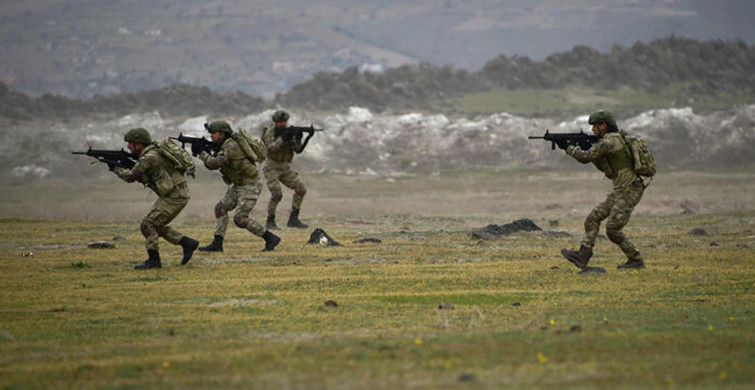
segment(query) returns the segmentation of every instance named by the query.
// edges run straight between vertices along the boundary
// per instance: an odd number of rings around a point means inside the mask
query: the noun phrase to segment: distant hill
[[[676,94],[689,98],[730,94],[746,96],[746,101],[751,101],[755,84],[755,46],[749,46],[740,41],[699,41],[674,37],[670,37],[646,43],[637,43],[627,49],[617,46],[609,53],[603,53],[586,46],[578,46],[569,52],[554,54],[541,61],[534,61],[526,57],[508,57],[502,55],[490,61],[477,73],[425,64],[403,66],[380,73],[358,72],[355,67],[341,73],[317,73],[311,81],[297,85],[277,100],[281,105],[319,110],[344,108],[350,105],[357,105],[380,111],[387,109],[398,110],[429,110],[442,111],[454,98],[497,89],[513,90],[524,89],[558,89],[573,85],[585,86],[608,94],[621,88],[626,88],[651,94],[666,93],[668,88],[674,88]]]
[[[208,88],[177,84],[158,89],[83,100],[71,99],[50,94],[32,98],[0,85],[0,116],[16,120],[29,120],[35,118],[66,118],[85,115],[124,115],[128,113],[157,111],[167,116],[198,115],[240,115],[273,107],[315,111],[337,111],[356,105],[377,112],[405,112],[417,110],[455,115],[471,115],[508,112],[532,116],[550,116],[577,113],[598,105],[608,105],[632,115],[647,109],[674,106],[689,106],[699,111],[723,109],[752,102],[755,83],[755,48],[740,41],[698,41],[674,36],[624,48],[617,46],[608,54],[586,46],[578,46],[568,52],[554,54],[541,61],[534,61],[526,57],[508,57],[500,55],[475,72],[428,64],[406,65],[376,73],[350,68],[343,72],[321,72],[270,101],[240,92],[215,92]],[[514,95],[523,91],[543,91],[533,97],[532,107],[520,107],[524,99],[502,99],[499,104],[489,104],[496,96]],[[552,92],[575,87],[588,89],[565,95]],[[542,106],[547,99],[554,100],[551,107]]]

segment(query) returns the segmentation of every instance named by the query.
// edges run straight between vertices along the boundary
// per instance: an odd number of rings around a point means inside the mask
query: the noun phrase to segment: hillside
[[[501,55],[485,64],[481,70],[474,72],[430,64],[406,65],[379,72],[361,71],[354,66],[342,72],[317,72],[310,81],[302,83],[268,101],[242,92],[218,92],[208,88],[177,84],[159,89],[81,100],[49,94],[34,99],[0,84],[0,116],[15,120],[29,120],[33,118],[67,118],[97,114],[107,116],[156,111],[168,116],[215,115],[243,115],[266,108],[281,106],[296,110],[321,111],[340,111],[356,105],[376,112],[400,112],[422,111],[465,116],[505,112],[528,116],[554,116],[575,115],[600,106],[609,106],[628,115],[655,108],[689,106],[699,112],[710,112],[753,102],[753,88],[755,84],[755,48],[740,41],[702,41],[673,37],[644,43],[639,42],[628,48],[616,47],[607,54],[586,46],[578,46],[568,52],[552,54],[542,61],[534,61],[526,57],[508,57]]]
[[[747,44],[754,44],[755,30],[749,16],[755,12],[755,3],[745,0],[700,1],[696,0],[659,1],[655,0],[385,0],[381,1],[237,0],[205,1],[188,0],[27,0],[3,2],[0,12],[0,80],[11,89],[36,97],[48,93],[75,98],[88,98],[164,88],[174,84],[205,86],[217,92],[239,91],[268,100],[307,80],[316,72],[341,72],[348,68],[381,70],[425,63],[476,72],[501,53],[541,61],[550,54],[567,51],[576,45],[585,45],[606,53],[615,44],[627,46],[671,35],[701,40],[722,39],[744,39]]]

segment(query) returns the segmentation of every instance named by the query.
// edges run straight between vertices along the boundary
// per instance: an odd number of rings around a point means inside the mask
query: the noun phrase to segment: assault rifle
[[[120,167],[128,169],[131,169],[135,166],[136,162],[132,154],[123,150],[93,150],[90,146],[86,152],[72,152],[72,154],[81,155],[85,155],[96,158],[99,162],[106,163],[110,171],[112,171],[114,167]]]
[[[171,139],[179,141],[184,148],[186,144],[191,144],[191,152],[194,157],[198,156],[201,152],[205,151],[209,153],[213,153],[216,148],[215,144],[211,141],[204,138],[196,137],[184,136],[181,132],[178,137],[168,137]]]
[[[323,129],[317,129],[312,125],[308,127],[289,126],[281,130],[282,136],[285,140],[290,140],[294,138],[301,138],[305,132],[312,136],[315,132],[319,131],[323,131]]]
[[[542,139],[546,141],[550,141],[552,144],[552,149],[555,150],[556,146],[564,150],[569,146],[574,145],[578,146],[583,150],[587,150],[600,139],[596,136],[587,134],[582,131],[578,133],[550,133],[547,129],[544,136],[530,136],[529,139]]]

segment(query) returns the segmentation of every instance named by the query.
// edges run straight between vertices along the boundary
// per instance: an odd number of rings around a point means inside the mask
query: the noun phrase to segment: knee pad
[[[279,190],[275,190],[271,191],[271,201],[274,202],[279,202],[281,201],[283,196],[282,191],[278,189]]]
[[[591,231],[596,229],[599,228],[599,221],[596,220],[591,213],[586,219],[584,223],[584,227],[586,231]]]
[[[307,190],[303,183],[300,183],[295,189],[295,194],[301,197],[303,197],[306,195],[307,191]]]
[[[606,230],[606,234],[611,242],[612,242],[619,245],[624,242],[625,238],[625,235],[620,230],[616,230],[608,228]]]
[[[225,208],[225,204],[221,202],[218,202],[215,207],[214,211],[216,219],[226,214],[227,212],[227,210]]]
[[[152,232],[156,231],[155,230],[153,225],[145,219],[144,221],[143,219],[140,225],[140,230],[143,235],[145,238],[150,236]]]
[[[247,224],[248,224],[249,220],[248,216],[243,214],[238,214],[234,216],[233,220],[236,226],[240,228],[246,228]]]

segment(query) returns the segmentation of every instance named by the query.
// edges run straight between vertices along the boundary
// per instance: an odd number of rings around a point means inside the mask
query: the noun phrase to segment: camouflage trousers
[[[230,186],[223,198],[216,204],[215,209],[216,225],[214,234],[218,236],[224,237],[229,223],[228,213],[235,208],[234,223],[240,228],[245,229],[260,237],[265,233],[265,228],[253,219],[251,217],[251,212],[255,206],[262,188],[261,182],[255,181],[254,183],[243,185],[234,185]]]
[[[145,218],[141,222],[140,229],[146,240],[145,246],[147,250],[159,250],[158,238],[162,237],[171,244],[178,245],[184,235],[168,226],[168,225],[183,209],[187,204],[190,198],[187,185],[185,182],[175,186],[166,196],[161,197],[153,204],[152,208]]]
[[[630,259],[642,259],[641,255],[634,246],[627,240],[625,235],[622,230],[629,220],[632,212],[634,208],[640,201],[644,192],[644,188],[641,182],[635,182],[625,188],[615,189],[607,196],[606,200],[596,206],[587,217],[585,221],[585,233],[581,245],[589,247],[593,247],[597,236],[599,232],[601,222],[607,219],[606,224],[606,234],[611,242],[617,244],[625,255]]]
[[[299,210],[307,191],[305,186],[300,180],[297,173],[292,170],[289,163],[284,163],[266,162],[263,168],[263,172],[267,181],[267,187],[271,193],[271,197],[268,206],[268,216],[275,216],[277,207],[282,198],[282,192],[281,183],[287,187],[294,190],[292,202],[292,209]]]

